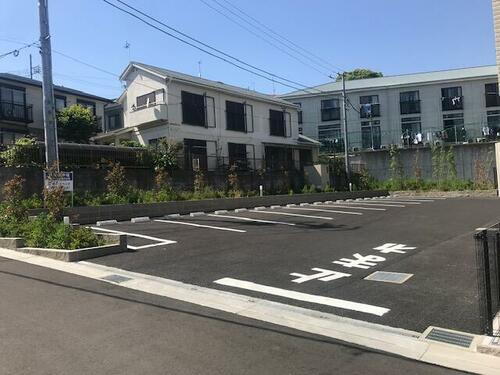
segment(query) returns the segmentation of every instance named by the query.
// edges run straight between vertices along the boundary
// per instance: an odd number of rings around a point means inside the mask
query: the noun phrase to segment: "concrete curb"
[[[149,222],[150,220],[150,218],[148,217],[134,217],[136,218],[131,218],[131,222],[134,223]]]
[[[96,222],[96,226],[100,226],[107,225],[117,224],[119,222],[116,220],[104,220],[102,221],[98,221]]]

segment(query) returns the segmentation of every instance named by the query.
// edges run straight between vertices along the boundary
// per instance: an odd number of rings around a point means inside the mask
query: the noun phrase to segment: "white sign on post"
[[[54,179],[48,179],[47,174],[44,170],[44,185],[46,188],[50,188],[60,186],[64,187],[64,191],[74,192],[73,191],[74,186],[73,181],[74,181],[73,176],[73,172],[59,172],[59,174],[58,178]]]

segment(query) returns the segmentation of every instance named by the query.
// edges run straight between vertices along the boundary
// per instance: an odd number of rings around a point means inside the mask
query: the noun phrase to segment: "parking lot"
[[[129,252],[95,259],[92,262],[127,270],[265,299],[358,319],[422,332],[431,325],[471,332],[479,331],[474,243],[471,237],[476,228],[499,221],[500,203],[496,199],[437,198],[431,196],[415,198],[386,198],[336,202],[320,202],[306,206],[269,207],[239,212],[208,213],[204,215],[157,218],[141,223],[124,222],[100,227],[92,226],[97,230],[128,234]],[[384,275],[389,282],[375,279]]]

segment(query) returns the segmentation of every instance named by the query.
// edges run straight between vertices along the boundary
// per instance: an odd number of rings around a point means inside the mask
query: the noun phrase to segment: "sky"
[[[249,64],[302,85],[311,86],[328,82],[338,71],[367,68],[390,75],[495,64],[495,55],[491,0],[300,0],[122,0],[166,24]],[[110,98],[118,97],[123,88],[117,77],[74,61],[69,56],[119,76],[131,59],[197,76],[200,68],[202,77],[271,94],[290,93],[293,89],[248,73],[182,43],[152,28],[108,5],[102,0],[48,0],[53,53],[53,67],[54,83]],[[0,0],[0,55],[37,40],[39,33],[37,0]],[[33,66],[42,64],[35,46],[21,50],[18,56],[9,55],[0,59],[0,71],[29,76],[29,53],[33,55]],[[268,29],[293,42],[295,51],[279,43],[276,39],[286,42]],[[245,17],[239,10],[259,21],[247,18],[248,24],[234,15]],[[33,78],[42,79],[38,73]]]

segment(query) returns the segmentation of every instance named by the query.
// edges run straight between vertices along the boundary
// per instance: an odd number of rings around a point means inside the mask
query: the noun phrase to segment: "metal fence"
[[[481,329],[483,334],[500,337],[500,328],[495,320],[495,318],[500,311],[500,223],[488,228],[474,234],[477,261],[476,261],[478,285],[479,307]]]

